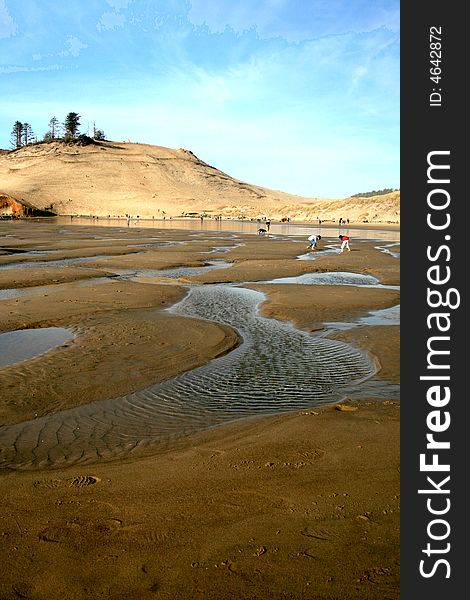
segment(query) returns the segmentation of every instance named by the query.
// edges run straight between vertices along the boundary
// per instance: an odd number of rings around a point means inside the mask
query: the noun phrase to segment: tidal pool
[[[74,335],[70,330],[59,327],[17,330],[0,334],[0,368],[18,363],[38,356],[72,339]]]
[[[375,286],[379,284],[379,280],[373,276],[358,274],[350,272],[336,272],[320,272],[308,273],[298,276],[271,279],[265,283],[277,283],[315,285],[332,285]]]

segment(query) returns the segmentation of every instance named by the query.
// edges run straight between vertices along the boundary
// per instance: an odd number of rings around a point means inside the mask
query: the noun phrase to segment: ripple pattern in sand
[[[232,326],[243,337],[243,342],[231,352],[199,368],[157,385],[121,398],[89,404],[23,423],[0,428],[0,466],[9,469],[25,469],[51,467],[109,459],[152,445],[152,449],[167,446],[184,435],[238,418],[262,414],[269,414],[334,402],[341,399],[347,386],[371,376],[375,371],[375,365],[364,354],[342,342],[324,339],[296,329],[288,324],[259,316],[258,307],[264,296],[259,292],[239,287],[207,285],[191,288],[186,298],[171,309],[173,313],[212,320]]]

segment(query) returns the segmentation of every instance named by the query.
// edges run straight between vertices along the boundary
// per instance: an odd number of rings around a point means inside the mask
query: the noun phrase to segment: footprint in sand
[[[92,476],[76,476],[68,480],[70,487],[84,487],[88,486],[93,485],[101,481],[98,477]]]
[[[85,487],[96,484],[101,481],[98,477],[94,476],[84,475],[79,475],[66,480],[56,479],[50,479],[36,480],[33,484],[35,488],[44,488],[49,489],[58,488],[63,486],[67,484],[71,487]]]

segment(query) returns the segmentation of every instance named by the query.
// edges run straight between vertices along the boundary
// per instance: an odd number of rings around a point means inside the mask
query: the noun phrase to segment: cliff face
[[[336,219],[340,217],[369,222],[399,222],[399,193],[365,199],[331,200],[306,198],[257,186],[235,179],[202,161],[188,150],[141,144],[114,142],[101,142],[83,146],[55,141],[33,145],[0,155],[0,193],[19,199],[40,210],[49,210],[59,214],[110,216],[138,215],[142,218],[160,218],[165,215],[176,217],[190,212],[231,217],[243,216],[249,218],[264,216],[274,219],[288,217],[292,220]]]
[[[20,201],[5,194],[0,194],[0,217],[8,217],[19,218],[27,216],[51,216],[53,213],[41,210],[24,201]]]

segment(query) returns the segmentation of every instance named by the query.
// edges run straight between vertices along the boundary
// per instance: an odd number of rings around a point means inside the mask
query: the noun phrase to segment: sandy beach
[[[364,224],[351,229],[351,252],[338,253],[338,229],[325,227],[318,251],[307,256],[305,237],[278,233],[263,237],[253,233],[132,226],[77,225],[40,220],[0,221],[0,332],[42,328],[66,328],[75,337],[40,356],[0,368],[0,484],[3,507],[1,518],[1,600],[26,598],[42,600],[100,598],[123,599],[194,599],[300,600],[399,599],[400,458],[399,451],[399,379],[399,325],[366,321],[370,311],[383,311],[399,305],[399,245],[364,236]],[[332,403],[314,404],[301,409],[254,415],[174,436],[163,444],[149,442],[130,451],[73,461],[66,451],[58,458],[64,438],[58,433],[46,461],[39,460],[42,441],[50,435],[45,426],[28,457],[20,445],[5,444],[4,431],[60,413],[125,396],[228,356],[244,342],[234,326],[185,315],[167,310],[186,297],[189,288],[211,289],[222,284],[264,293],[260,315],[293,326],[309,337],[322,337],[349,348],[375,365],[376,372]],[[308,284],[275,281],[284,278],[343,273],[375,278],[377,285]],[[331,323],[359,323],[360,327],[332,327]],[[278,381],[272,384],[272,396],[276,396]]]

